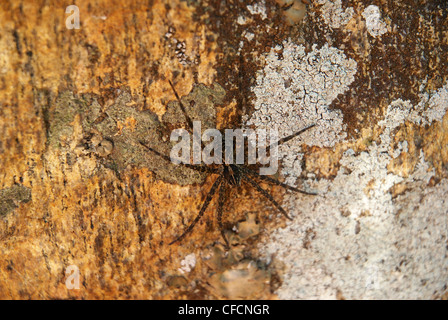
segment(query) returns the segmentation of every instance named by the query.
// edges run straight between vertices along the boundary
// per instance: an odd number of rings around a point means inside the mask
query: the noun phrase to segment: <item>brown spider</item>
[[[219,187],[219,195],[218,199],[217,216],[218,223],[221,230],[221,234],[228,248],[229,244],[226,238],[222,221],[223,209],[225,201],[226,187],[233,186],[237,187],[241,185],[242,179],[253,187],[273,204],[287,219],[292,220],[286,212],[268,192],[260,186],[254,178],[269,182],[289,190],[308,195],[316,195],[316,193],[304,191],[288,185],[268,176],[261,175],[256,171],[250,169],[244,165],[222,163],[219,167],[214,167],[202,165],[195,165],[182,162],[178,164],[187,168],[201,172],[219,175],[213,184],[207,195],[205,200],[199,212],[196,217],[180,236],[168,244],[171,245],[183,239],[194,227],[203,215],[214,195]],[[181,109],[186,119],[189,132],[193,133],[193,124],[191,119],[187,113],[185,107],[182,102],[171,81],[168,81],[179,103]],[[315,126],[315,123],[281,139],[276,142],[280,145],[296,137],[305,131]],[[139,141],[140,144],[150,151],[154,153],[167,161],[172,161],[169,157],[146,145],[143,141]]]

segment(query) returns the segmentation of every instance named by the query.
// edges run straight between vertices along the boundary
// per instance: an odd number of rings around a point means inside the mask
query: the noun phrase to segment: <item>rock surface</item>
[[[337,0],[177,1],[97,1],[78,3],[80,28],[69,29],[73,13],[57,2],[8,1],[0,10],[0,299],[263,299],[332,298],[336,299],[397,298],[447,299],[448,295],[448,114],[448,8],[445,1],[397,1]],[[205,127],[229,128],[248,127],[256,129],[276,125],[282,137],[314,122],[317,126],[281,147],[280,180],[318,193],[317,197],[286,192],[280,187],[262,184],[295,219],[288,221],[249,184],[232,189],[225,204],[224,227],[232,249],[225,248],[216,219],[216,196],[199,224],[181,242],[169,245],[195,218],[215,178],[175,166],[142,147],[140,141],[169,156],[171,131],[186,124],[168,81],[172,81],[193,120],[201,120]],[[79,290],[70,286],[71,270],[79,270]]]

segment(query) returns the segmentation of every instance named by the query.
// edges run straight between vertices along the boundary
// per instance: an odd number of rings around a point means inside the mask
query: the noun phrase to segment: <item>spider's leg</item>
[[[201,148],[204,149],[204,145],[202,140],[201,137],[197,137],[197,136],[194,131],[193,127],[193,123],[190,117],[186,111],[185,105],[182,102],[174,86],[170,80],[168,80],[169,83],[178,101],[183,114],[186,119],[189,129],[190,133],[194,135],[193,136],[201,142]],[[192,101],[193,104],[196,102]]]
[[[170,80],[168,80],[169,83],[179,103],[181,109],[186,119],[188,125],[191,131],[192,133],[193,131],[193,123],[191,119],[187,113],[184,105],[181,101],[181,100],[174,86]]]
[[[211,200],[222,180],[222,176],[220,175],[215,181],[210,190],[198,214],[194,220],[186,229],[180,236],[170,243],[168,244],[171,245],[183,239],[194,227],[196,223],[200,220],[208,206]]]
[[[201,172],[210,173],[219,173],[218,169],[205,166],[188,164],[189,163],[184,163],[180,162],[179,165]],[[163,154],[148,146],[144,143],[141,141],[139,141],[140,144],[150,151],[170,162],[171,162],[171,158]]]
[[[241,174],[242,178],[247,181],[259,192],[271,202],[284,216],[290,220],[292,220],[288,215],[284,209],[280,206],[272,196],[255,181],[252,179],[247,175],[243,173]]]
[[[280,139],[277,142],[278,145],[280,145],[296,137],[307,130],[312,128],[312,127],[316,126],[316,124],[312,124],[290,135]],[[269,150],[272,145],[271,143],[269,146]]]
[[[222,221],[223,209],[225,201],[226,193],[226,184],[224,183],[220,185],[218,203],[217,214],[217,218],[218,222],[221,232],[221,234],[225,242],[227,248],[229,248],[229,244],[224,232],[224,229]]]
[[[240,169],[244,172],[257,177],[262,180],[267,181],[272,183],[283,187],[289,190],[308,195],[317,195],[317,193],[304,191],[292,186],[290,186],[275,179],[268,176],[258,174],[257,172],[249,169],[245,167],[241,166]]]

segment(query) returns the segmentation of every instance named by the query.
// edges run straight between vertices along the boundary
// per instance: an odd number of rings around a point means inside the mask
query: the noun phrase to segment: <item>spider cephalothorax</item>
[[[246,182],[254,188],[272,203],[286,218],[291,219],[286,212],[268,192],[260,186],[256,180],[262,180],[282,187],[288,190],[310,195],[314,195],[315,193],[304,191],[288,185],[266,175],[262,175],[245,165],[223,163],[219,165],[210,166],[193,164],[180,162],[179,164],[187,168],[201,172],[217,175],[217,177],[208,193],[204,202],[199,212],[196,217],[185,230],[183,233],[169,244],[172,244],[181,240],[191,231],[199,220],[200,220],[216,192],[218,193],[217,219],[223,238],[228,248],[228,242],[225,236],[222,220],[223,210],[227,187],[236,187],[240,186],[242,181]],[[185,107],[171,82],[169,82],[178,101],[181,109],[186,119],[188,130],[193,134],[193,123],[186,111]],[[275,142],[279,145],[288,141],[296,137],[305,131],[313,127],[313,124]],[[150,151],[154,153],[167,161],[171,161],[171,158],[159,152],[146,144],[141,140],[140,144]]]
[[[230,164],[232,165],[224,165],[223,168],[223,174],[225,179],[230,185],[237,186],[241,185],[241,175],[240,170],[237,165],[236,165]]]

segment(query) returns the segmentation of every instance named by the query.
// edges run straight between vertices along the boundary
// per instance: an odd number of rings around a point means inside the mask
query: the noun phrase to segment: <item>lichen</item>
[[[264,0],[259,1],[261,2],[255,2],[255,3],[251,5],[247,5],[247,8],[249,12],[253,15],[259,15],[262,20],[263,18],[263,20],[267,18],[266,9],[266,5]]]
[[[195,267],[196,263],[196,257],[194,253],[187,255],[181,262],[181,267],[177,270],[182,274],[191,272],[191,270]]]
[[[312,124],[317,124],[314,128],[306,132],[297,139],[295,144],[282,145],[279,149],[280,156],[283,160],[283,174],[290,176],[289,182],[294,182],[300,172],[302,152],[301,152],[300,143],[322,147],[329,147],[334,146],[336,142],[343,140],[347,136],[344,131],[343,116],[340,110],[330,110],[329,106],[338,95],[344,93],[353,81],[356,70],[356,61],[347,58],[341,50],[325,45],[319,49],[315,44],[311,52],[306,53],[304,47],[290,40],[283,42],[283,48],[275,48],[267,55],[265,69],[257,75],[257,83],[253,90],[255,94],[255,111],[247,121],[246,125],[260,128],[277,127],[281,138]]]
[[[407,121],[411,122],[418,125],[429,125],[434,121],[441,121],[448,108],[448,84],[445,85],[432,94],[424,93],[420,94],[421,99],[418,104],[414,105],[408,100],[404,101],[401,99],[397,99],[390,104],[387,109],[385,118],[378,123],[392,130]]]
[[[282,287],[276,292],[281,299],[327,298],[334,299],[340,290],[346,299],[428,299],[443,293],[448,273],[446,246],[447,232],[447,207],[444,198],[448,189],[448,184],[446,179],[437,186],[426,189],[423,193],[414,186],[407,193],[398,196],[394,202],[386,201],[386,208],[394,210],[380,212],[379,208],[361,212],[363,216],[352,215],[337,208],[340,200],[344,201],[346,197],[334,197],[330,192],[346,186],[350,182],[332,186],[329,193],[322,198],[297,201],[294,206],[300,205],[301,216],[284,229],[277,230],[263,249],[267,258],[274,256],[288,266]],[[307,230],[312,230],[316,234],[311,242],[305,247]],[[372,202],[369,196],[365,195],[363,199]],[[365,192],[360,187],[358,193]],[[355,199],[355,203],[360,203],[360,199]],[[347,197],[353,195],[350,191]],[[302,246],[296,244],[303,242]]]
[[[448,179],[442,179],[439,184],[430,185],[436,171],[429,166],[421,148],[418,162],[405,177],[389,171],[388,164],[403,153],[407,153],[408,144],[403,141],[397,150],[393,148],[397,129],[407,121],[423,124],[435,119],[441,120],[445,110],[438,104],[443,103],[446,85],[431,96],[424,98],[415,110],[410,103],[399,100],[393,102],[388,107],[384,119],[377,124],[383,132],[364,151],[356,152],[350,148],[346,150],[339,162],[341,167],[334,179],[307,180],[320,195],[313,197],[301,197],[291,196],[289,210],[296,214],[296,218],[283,229],[278,229],[271,235],[270,240],[260,247],[269,262],[273,254],[288,267],[282,287],[276,293],[283,299],[320,298],[335,298],[341,295],[349,299],[431,298],[443,294],[448,276],[448,261],[446,248],[448,213],[445,196],[448,191]],[[312,230],[312,241],[307,237]],[[411,110],[410,114],[406,114],[406,110]],[[297,245],[301,240],[303,245]]]
[[[71,91],[63,91],[58,96],[50,112],[48,140],[49,147],[60,148],[73,133],[73,122],[77,114],[81,114],[95,116],[94,111],[97,110],[89,107],[92,103],[88,97],[88,96],[81,97],[75,96]]]
[[[14,185],[11,187],[0,190],[0,217],[4,217],[18,207],[19,204],[29,202],[31,199],[31,190],[23,185]]]
[[[174,165],[147,150],[139,143],[141,141],[169,157],[172,144],[170,140],[170,134],[173,129],[185,127],[186,121],[177,101],[168,104],[166,112],[161,122],[155,113],[148,110],[138,110],[129,92],[124,89],[115,89],[115,96],[102,107],[98,102],[99,98],[93,95],[74,96],[71,92],[64,92],[57,101],[50,120],[50,130],[49,141],[52,148],[61,148],[75,155],[85,175],[92,175],[98,167],[112,168],[119,173],[132,166],[148,168],[164,181],[182,185],[202,182],[204,178],[203,174]],[[194,120],[201,121],[203,129],[216,127],[216,105],[222,102],[225,95],[224,89],[216,84],[210,88],[201,84],[194,87],[189,95],[182,98],[189,116]],[[76,125],[75,117],[80,117],[80,127]]]
[[[317,3],[322,6],[321,9],[322,16],[326,24],[332,28],[339,28],[347,24],[353,16],[355,10],[351,7],[349,7],[344,10],[342,6],[342,0],[318,0]]]
[[[368,31],[371,36],[375,37],[379,37],[383,35],[383,34],[387,32],[387,27],[385,23],[381,20],[381,14],[378,6],[372,5],[370,5],[363,11],[362,16],[365,18],[366,22],[366,26]]]

